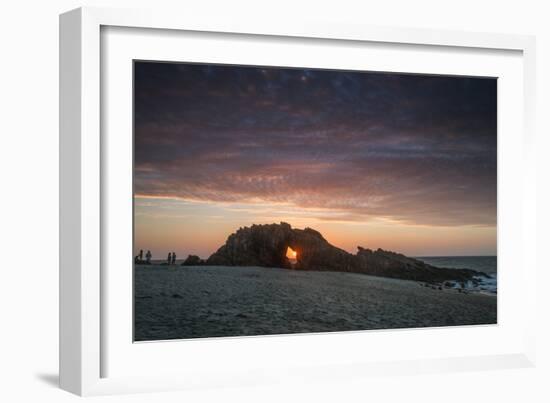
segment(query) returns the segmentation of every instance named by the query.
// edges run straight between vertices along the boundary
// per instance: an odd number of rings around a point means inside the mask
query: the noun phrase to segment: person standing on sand
[[[139,261],[143,261],[143,251],[144,250],[140,249],[139,254]]]
[[[148,264],[150,264],[152,255],[150,251],[151,250],[148,250],[145,256],[146,256],[146,260]]]
[[[175,264],[176,262],[176,253],[174,252],[172,252],[172,264]]]
[[[170,264],[171,264],[172,256],[172,254],[170,253],[168,254],[167,263]]]

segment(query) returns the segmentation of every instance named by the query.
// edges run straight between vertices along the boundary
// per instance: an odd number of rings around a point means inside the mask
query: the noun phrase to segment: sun
[[[296,260],[297,256],[297,252],[292,249],[289,247],[287,247],[286,257],[289,259],[293,259]]]

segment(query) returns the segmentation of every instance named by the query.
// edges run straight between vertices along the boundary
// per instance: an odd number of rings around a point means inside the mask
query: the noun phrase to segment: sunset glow
[[[297,256],[297,252],[293,250],[289,247],[288,246],[286,256],[287,258],[292,260],[296,260]]]

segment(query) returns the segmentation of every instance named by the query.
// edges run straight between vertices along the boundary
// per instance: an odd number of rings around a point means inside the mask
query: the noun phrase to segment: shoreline
[[[350,272],[331,270],[299,269],[292,269],[280,267],[246,266],[235,266],[207,265],[203,264],[199,265],[186,265],[176,262],[176,264],[169,264],[162,262],[164,263],[140,264],[134,264],[134,270],[136,267],[147,268],[159,268],[175,270],[189,268],[217,268],[217,267],[226,269],[239,268],[249,268],[298,272],[327,273],[336,273],[348,275],[356,275],[364,277],[369,277],[416,283],[422,286],[439,290],[452,290],[466,294],[481,294],[485,295],[496,296],[498,292],[494,292],[487,290],[483,290],[471,288],[461,288],[457,282],[452,286],[445,286],[445,282],[436,282],[432,283],[419,280],[407,279],[355,272]],[[491,278],[492,278],[492,274],[485,274]],[[443,268],[453,270],[455,268]]]

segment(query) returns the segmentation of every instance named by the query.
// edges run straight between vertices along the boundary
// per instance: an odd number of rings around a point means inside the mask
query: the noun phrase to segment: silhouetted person
[[[139,260],[142,261],[143,261],[143,251],[144,250],[140,249],[139,254]]]
[[[175,252],[172,252],[172,264],[175,264],[176,262],[176,256]]]
[[[167,263],[170,264],[171,264],[172,256],[172,254],[170,253],[168,254]]]
[[[150,265],[152,255],[150,251],[151,250],[148,250],[145,256],[146,256],[146,260],[148,264],[149,263]]]

